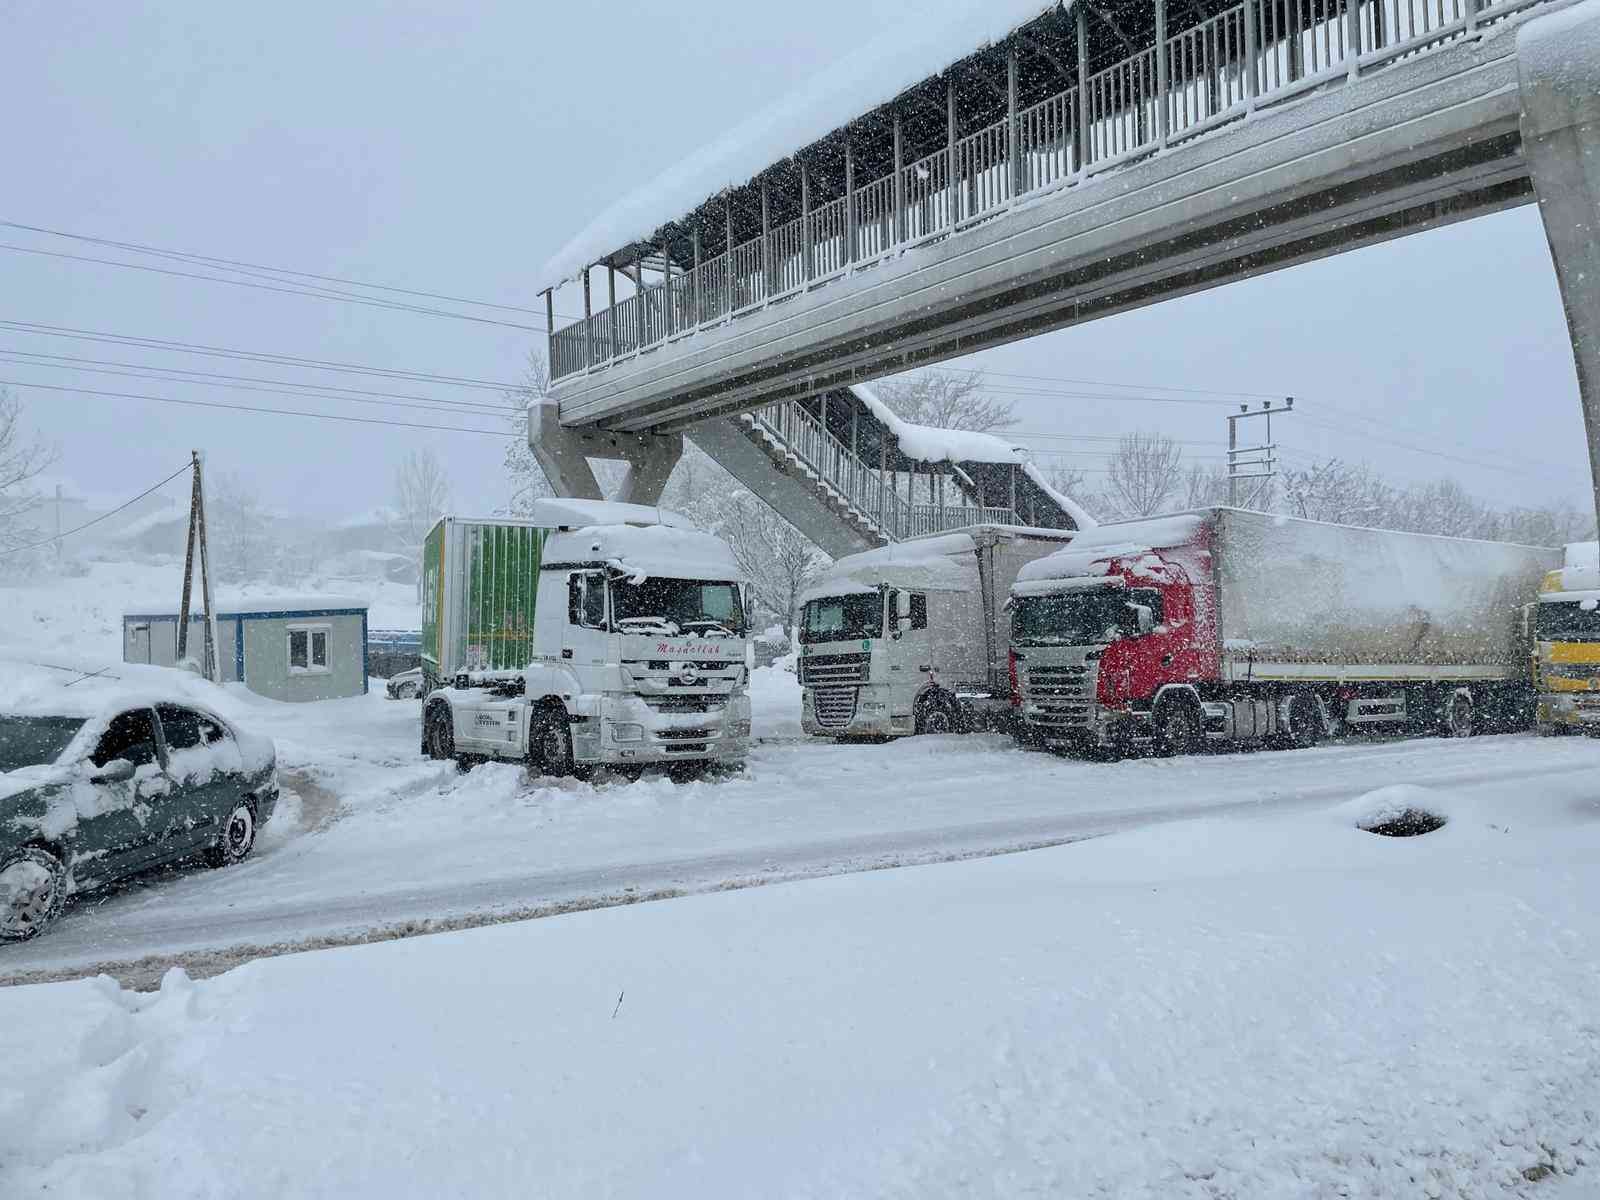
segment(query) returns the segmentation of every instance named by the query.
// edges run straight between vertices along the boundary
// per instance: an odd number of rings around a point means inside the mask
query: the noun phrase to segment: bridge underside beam
[[[677,434],[627,434],[592,428],[569,428],[561,425],[554,405],[540,404],[530,423],[530,448],[555,493],[563,498],[606,499],[590,464],[592,458],[619,460],[628,464],[617,494],[609,499],[647,505],[658,505],[672,471],[682,454],[682,436]]]
[[[674,430],[708,417],[881,375],[1107,315],[1533,199],[1520,136],[1514,37],[1456,45],[1257,114],[1239,124],[1097,177],[814,291],[559,386],[560,420],[630,430]]]

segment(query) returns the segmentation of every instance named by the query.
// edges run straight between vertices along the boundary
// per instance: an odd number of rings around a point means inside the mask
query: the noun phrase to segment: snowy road
[[[460,925],[649,897],[980,855],[1059,843],[1210,812],[1315,808],[1397,781],[1454,789],[1522,779],[1528,788],[1590,774],[1600,762],[1600,745],[1586,740],[1544,741],[1521,737],[1344,744],[1303,751],[1099,764],[1023,752],[996,736],[924,738],[875,747],[805,743],[762,745],[741,777],[677,786],[664,778],[590,784],[530,780],[520,769],[494,764],[459,777],[451,767],[420,761],[410,747],[415,712],[363,702],[366,752],[307,764],[293,741],[280,740],[290,780],[301,779],[305,803],[290,801],[253,860],[229,871],[169,873],[81,903],[44,939],[0,950],[0,980],[28,980],[154,956],[351,940],[422,923]]]

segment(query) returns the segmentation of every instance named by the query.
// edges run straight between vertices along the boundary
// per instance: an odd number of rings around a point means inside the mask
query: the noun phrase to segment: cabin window
[[[330,644],[331,626],[323,625],[307,626],[289,626],[287,632],[288,670],[290,674],[321,674],[330,672]]]

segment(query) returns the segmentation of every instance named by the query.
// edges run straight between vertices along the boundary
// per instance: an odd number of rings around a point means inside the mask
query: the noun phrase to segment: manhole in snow
[[[1446,825],[1446,818],[1423,809],[1409,807],[1398,811],[1390,811],[1374,814],[1358,826],[1365,831],[1389,837],[1412,837],[1432,832]]]

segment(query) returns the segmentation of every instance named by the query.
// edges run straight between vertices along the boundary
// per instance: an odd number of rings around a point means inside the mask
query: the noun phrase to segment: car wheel
[[[399,686],[396,690],[396,698],[402,700],[407,700],[416,698],[420,687],[415,683],[408,682]]]
[[[206,860],[209,865],[219,868],[241,862],[251,854],[256,838],[257,825],[255,811],[252,805],[246,801],[241,800],[231,810],[218,833],[216,840],[206,853]]]
[[[1161,707],[1155,717],[1155,743],[1157,753],[1163,756],[1181,756],[1194,753],[1200,748],[1200,725],[1191,705],[1181,700],[1170,700]]]
[[[423,749],[428,758],[438,760],[448,760],[455,757],[453,730],[450,710],[447,705],[440,703],[428,709],[423,722]]]
[[[35,937],[56,920],[65,904],[67,889],[67,874],[64,864],[57,856],[39,847],[23,847],[0,860],[0,940],[21,941]]]

